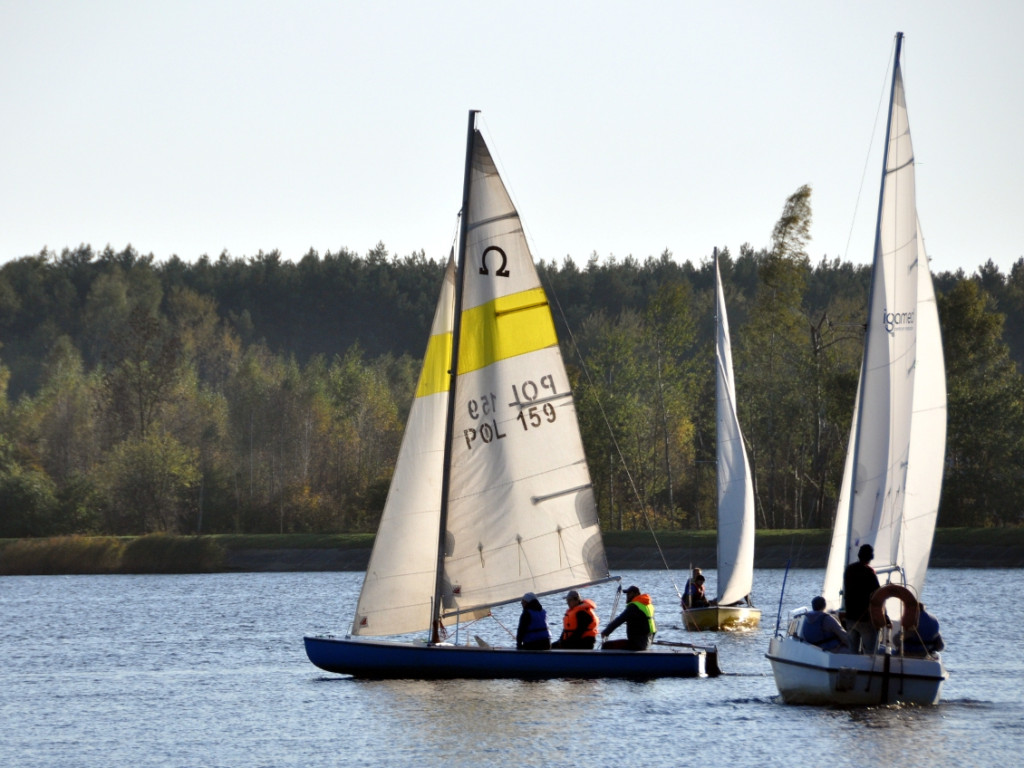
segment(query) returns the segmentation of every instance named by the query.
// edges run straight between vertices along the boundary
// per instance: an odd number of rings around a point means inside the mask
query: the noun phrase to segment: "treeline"
[[[420,253],[398,259],[380,245],[368,254],[311,252],[294,264],[273,253],[243,258],[156,261],[133,250],[94,252],[89,246],[21,258],[0,266],[0,538],[70,534],[345,532],[374,531],[387,491],[445,265]],[[715,527],[713,262],[677,263],[667,251],[658,257],[540,265],[568,363],[603,523],[607,529],[705,529]],[[859,368],[870,270],[826,258],[814,265],[806,253],[811,193],[805,186],[788,199],[768,249],[722,250],[720,263],[729,306],[740,415],[755,471],[759,525],[764,528],[828,528],[834,515]],[[1024,265],[1021,258],[1005,276],[990,261],[972,275],[943,273],[936,278],[949,390],[948,447],[940,526],[981,526],[1019,522],[1024,493]]]

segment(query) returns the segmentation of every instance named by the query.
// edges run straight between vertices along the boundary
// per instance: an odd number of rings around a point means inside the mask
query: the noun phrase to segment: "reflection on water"
[[[400,733],[394,733],[394,754],[425,759],[432,755],[451,755],[468,751],[477,754],[487,754],[500,746],[503,760],[512,765],[543,764],[541,758],[548,757],[554,745],[558,745],[567,733],[579,733],[585,713],[582,707],[566,706],[569,702],[589,699],[595,685],[593,681],[575,681],[567,683],[556,681],[462,681],[456,682],[384,681],[359,683],[375,701],[377,716],[384,719],[400,718],[403,724]]]
[[[1024,582],[1024,571],[931,571],[925,599],[941,620],[951,678],[938,707],[882,707],[850,710],[787,706],[779,702],[765,652],[774,628],[783,571],[766,569],[755,574],[763,626],[749,633],[694,634],[682,631],[674,576],[651,571],[622,574],[626,583],[637,583],[653,595],[662,640],[717,643],[724,675],[715,679],[646,681],[358,681],[321,672],[306,661],[300,636],[307,632],[344,631],[351,619],[362,575],[346,573],[247,574],[174,576],[7,577],[0,579],[0,655],[0,765],[77,766],[401,765],[443,761],[447,765],[577,766],[586,761],[623,762],[643,744],[644,762],[653,766],[682,764],[793,766],[812,744],[834,766],[862,766],[867,756],[904,765],[1013,764],[1024,750],[1024,661],[1003,651],[1020,643],[1011,621],[987,622],[999,605],[1011,604]],[[460,628],[461,643],[477,634],[492,643],[508,645],[519,607],[496,610],[496,619]],[[820,571],[791,571],[782,613],[808,602],[820,587]],[[611,616],[614,586],[586,590],[598,603],[602,623]],[[563,603],[555,595],[545,600],[553,630],[557,631]]]

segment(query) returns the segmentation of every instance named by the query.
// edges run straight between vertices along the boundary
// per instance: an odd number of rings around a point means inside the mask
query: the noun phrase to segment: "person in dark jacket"
[[[929,656],[944,649],[944,642],[940,632],[938,620],[925,609],[925,605],[921,603],[917,628],[904,633],[903,642],[903,651],[905,655],[922,656]]]
[[[654,618],[654,607],[648,594],[641,594],[639,587],[631,586],[626,590],[627,604],[625,610],[600,633],[603,641],[602,650],[646,650],[652,644],[656,630]],[[605,639],[622,623],[626,624],[627,639],[609,641]]]
[[[826,600],[821,596],[816,596],[812,601],[812,611],[805,614],[801,626],[801,637],[808,642],[818,646],[827,651],[834,652],[846,652],[851,644],[850,639],[847,633],[833,616],[825,612]]]
[[[516,648],[522,650],[551,650],[551,640],[546,618],[546,613],[535,594],[529,591],[522,597],[522,611],[519,621],[516,638]]]
[[[567,595],[566,600],[568,608],[563,619],[563,630],[558,641],[552,644],[552,649],[593,649],[598,632],[598,620],[595,603],[589,599],[582,599],[578,591],[572,589]]]
[[[871,623],[869,612],[870,597],[880,586],[876,573],[869,564],[874,557],[872,546],[865,544],[859,549],[857,562],[851,563],[844,572],[843,585],[846,630],[849,634],[853,652],[872,654],[876,652],[878,640],[878,631]]]
[[[682,600],[682,606],[687,609],[692,608],[709,607],[709,602],[706,596],[705,585],[705,579],[699,567],[693,568],[691,579],[687,579]]]

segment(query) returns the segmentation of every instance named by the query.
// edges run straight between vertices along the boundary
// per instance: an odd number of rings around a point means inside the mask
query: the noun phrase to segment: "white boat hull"
[[[855,706],[886,704],[910,704],[933,705],[940,701],[942,685],[949,676],[940,658],[921,658],[884,654],[869,655],[827,652],[794,636],[773,637],[766,655],[770,662],[778,689],[784,702],[792,704]]]

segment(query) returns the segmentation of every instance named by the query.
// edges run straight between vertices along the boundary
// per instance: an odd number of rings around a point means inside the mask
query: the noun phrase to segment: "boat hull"
[[[939,658],[927,659],[885,654],[870,655],[843,653],[832,653],[792,636],[772,638],[767,655],[779,691],[784,702],[792,704],[855,706],[886,704],[910,704],[933,705],[940,701],[942,685],[949,676]]]
[[[757,628],[760,622],[761,610],[748,606],[710,606],[701,608],[683,609],[682,616],[684,627],[687,631],[743,631]]]
[[[681,644],[657,643],[649,650],[644,652],[587,650],[525,651],[508,648],[438,645],[322,635],[304,637],[307,656],[314,665],[329,672],[373,679],[453,679],[464,678],[487,679],[616,678],[649,679],[667,677],[691,678],[718,675],[716,648]]]

